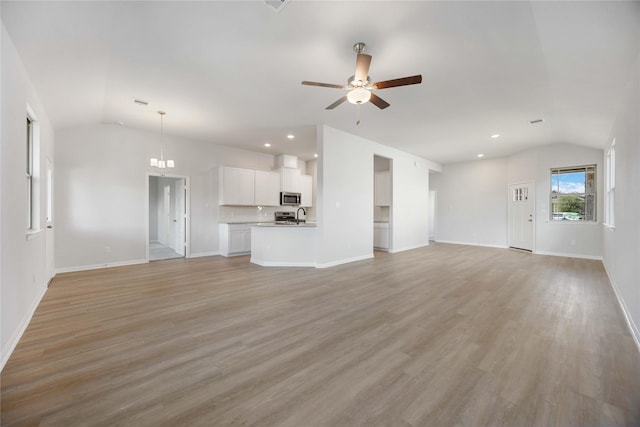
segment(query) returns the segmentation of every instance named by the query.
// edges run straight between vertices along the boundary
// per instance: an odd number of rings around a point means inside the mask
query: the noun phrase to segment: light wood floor
[[[180,259],[141,265],[58,275],[52,283],[30,325],[2,373],[2,425],[87,426],[244,426],[585,426],[640,425],[640,355],[631,338],[600,261],[540,256],[509,250],[438,244],[426,248],[397,254],[377,253],[374,259],[328,269],[296,268],[265,268],[250,264],[247,257]]]

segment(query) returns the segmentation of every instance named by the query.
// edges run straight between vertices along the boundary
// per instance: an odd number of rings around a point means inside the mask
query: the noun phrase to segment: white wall
[[[568,144],[557,144],[538,148],[510,157],[509,162],[509,171],[508,184],[526,181],[535,181],[536,191],[535,228],[536,226],[535,247],[535,253],[581,257],[600,259],[602,255],[602,238],[601,225],[603,218],[603,154],[602,150]],[[597,191],[597,222],[580,222],[550,221],[550,194],[551,190],[550,173],[551,168],[588,165],[596,163],[597,175],[596,179]]]
[[[60,271],[139,262],[146,259],[145,226],[148,214],[145,210],[147,172],[157,174],[157,170],[148,166],[150,157],[157,156],[159,151],[159,134],[120,126],[103,124],[63,130],[56,133],[56,204],[55,208],[57,232],[56,239],[56,269]],[[190,228],[191,256],[218,252],[217,225],[218,183],[217,167],[221,165],[271,170],[274,163],[273,156],[224,146],[165,136],[165,154],[176,161],[176,168],[170,171],[173,175],[190,176],[191,190],[190,206],[191,220]]]
[[[604,254],[604,264],[635,336],[636,342],[640,351],[640,190],[640,57],[636,64],[633,75],[626,91],[627,97],[619,112],[609,143],[615,138],[616,144],[616,171],[615,226],[613,231],[603,226]]]
[[[1,49],[0,93],[2,93],[1,104],[0,187],[2,204],[0,208],[1,261],[0,266],[0,319],[1,367],[5,363],[27,325],[38,303],[46,290],[47,283],[46,260],[46,237],[44,231],[35,235],[31,240],[26,238],[25,166],[26,152],[26,120],[27,104],[31,107],[38,121],[40,139],[39,174],[41,178],[41,188],[39,200],[39,222],[41,227],[45,227],[45,161],[47,157],[53,159],[54,133],[44,110],[3,24],[0,37]]]
[[[507,190],[506,186],[507,178],[507,159],[503,158],[496,159],[486,159],[463,163],[444,165],[441,173],[431,173],[431,189],[437,191],[438,196],[436,209],[437,213],[436,235],[438,241],[477,245],[505,247],[507,240]]]
[[[567,144],[557,144],[533,149],[506,158],[486,159],[444,166],[441,174],[433,173],[431,189],[438,191],[436,232],[438,241],[503,247],[507,247],[507,189],[509,184],[533,180],[536,189],[535,228],[535,253],[600,259],[602,255],[602,240],[601,233],[603,190],[603,154],[602,150]],[[550,196],[550,168],[557,167],[588,165],[597,164],[597,223],[553,222],[549,220]]]
[[[306,162],[306,174],[312,176],[312,200],[313,206],[306,209],[306,217],[307,221],[316,221],[317,201],[317,164],[318,164],[317,160],[311,160]]]
[[[440,166],[427,160],[327,126],[318,126],[318,209],[317,213],[318,225],[317,258],[319,266],[327,266],[373,257],[374,154],[393,159],[393,216],[391,226],[393,230],[390,250],[397,251],[428,245],[428,165]]]

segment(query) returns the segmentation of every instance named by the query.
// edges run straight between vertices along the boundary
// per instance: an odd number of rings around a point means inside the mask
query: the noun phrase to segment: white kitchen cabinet
[[[219,224],[219,234],[220,254],[227,257],[232,256],[249,254],[251,251],[251,228],[252,224]]]
[[[375,222],[374,225],[374,247],[378,249],[388,250],[389,246],[389,223],[383,223]]]
[[[375,206],[391,206],[392,196],[392,189],[391,172],[380,172],[375,174]]]
[[[300,175],[300,181],[301,205],[303,207],[313,207],[312,181],[312,176],[308,175]]]
[[[254,205],[255,189],[255,171],[250,169],[246,169],[230,167],[220,167],[220,174],[219,205],[248,206]]]
[[[281,183],[281,177],[279,173],[275,172],[257,171],[256,169],[255,174],[255,193],[254,204],[258,206],[280,206],[280,200],[279,195]]]
[[[280,168],[281,182],[281,191],[286,192],[293,192],[297,193],[300,192],[300,181],[301,173],[299,169],[287,168]]]

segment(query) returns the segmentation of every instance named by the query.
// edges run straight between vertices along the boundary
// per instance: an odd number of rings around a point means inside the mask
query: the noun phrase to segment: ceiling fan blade
[[[302,81],[301,83],[302,85],[317,86],[324,87],[341,89],[345,89],[347,87],[343,85],[331,84],[323,83],[307,81]]]
[[[372,57],[366,54],[358,53],[357,55],[356,70],[354,76],[354,81],[359,81],[365,84],[368,78],[368,74]]]
[[[418,84],[422,82],[422,76],[420,75],[413,76],[395,79],[373,83],[370,88],[377,90],[394,87],[408,85]]]
[[[390,104],[372,92],[371,95],[370,102],[377,106],[378,108],[383,109],[384,109],[390,106]]]
[[[347,96],[345,95],[327,107],[325,108],[328,110],[333,109],[347,100]]]

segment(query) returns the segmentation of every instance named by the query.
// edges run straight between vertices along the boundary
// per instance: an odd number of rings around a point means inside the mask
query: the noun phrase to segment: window
[[[583,166],[564,168],[555,168],[551,169],[551,220],[556,221],[596,221],[596,165]]]
[[[47,159],[46,166],[46,220],[47,226],[51,225],[53,220],[53,173],[51,160]]]
[[[39,181],[40,183],[39,168],[40,165],[39,158],[40,149],[39,144],[39,131],[37,121],[29,108],[27,108],[26,125],[26,163],[25,167],[26,177],[26,230],[28,234],[34,234],[40,230],[39,213],[39,200],[40,192]]]
[[[615,141],[614,139],[607,154],[606,165],[607,169],[606,180],[606,199],[605,222],[610,228],[615,226],[615,149]]]

